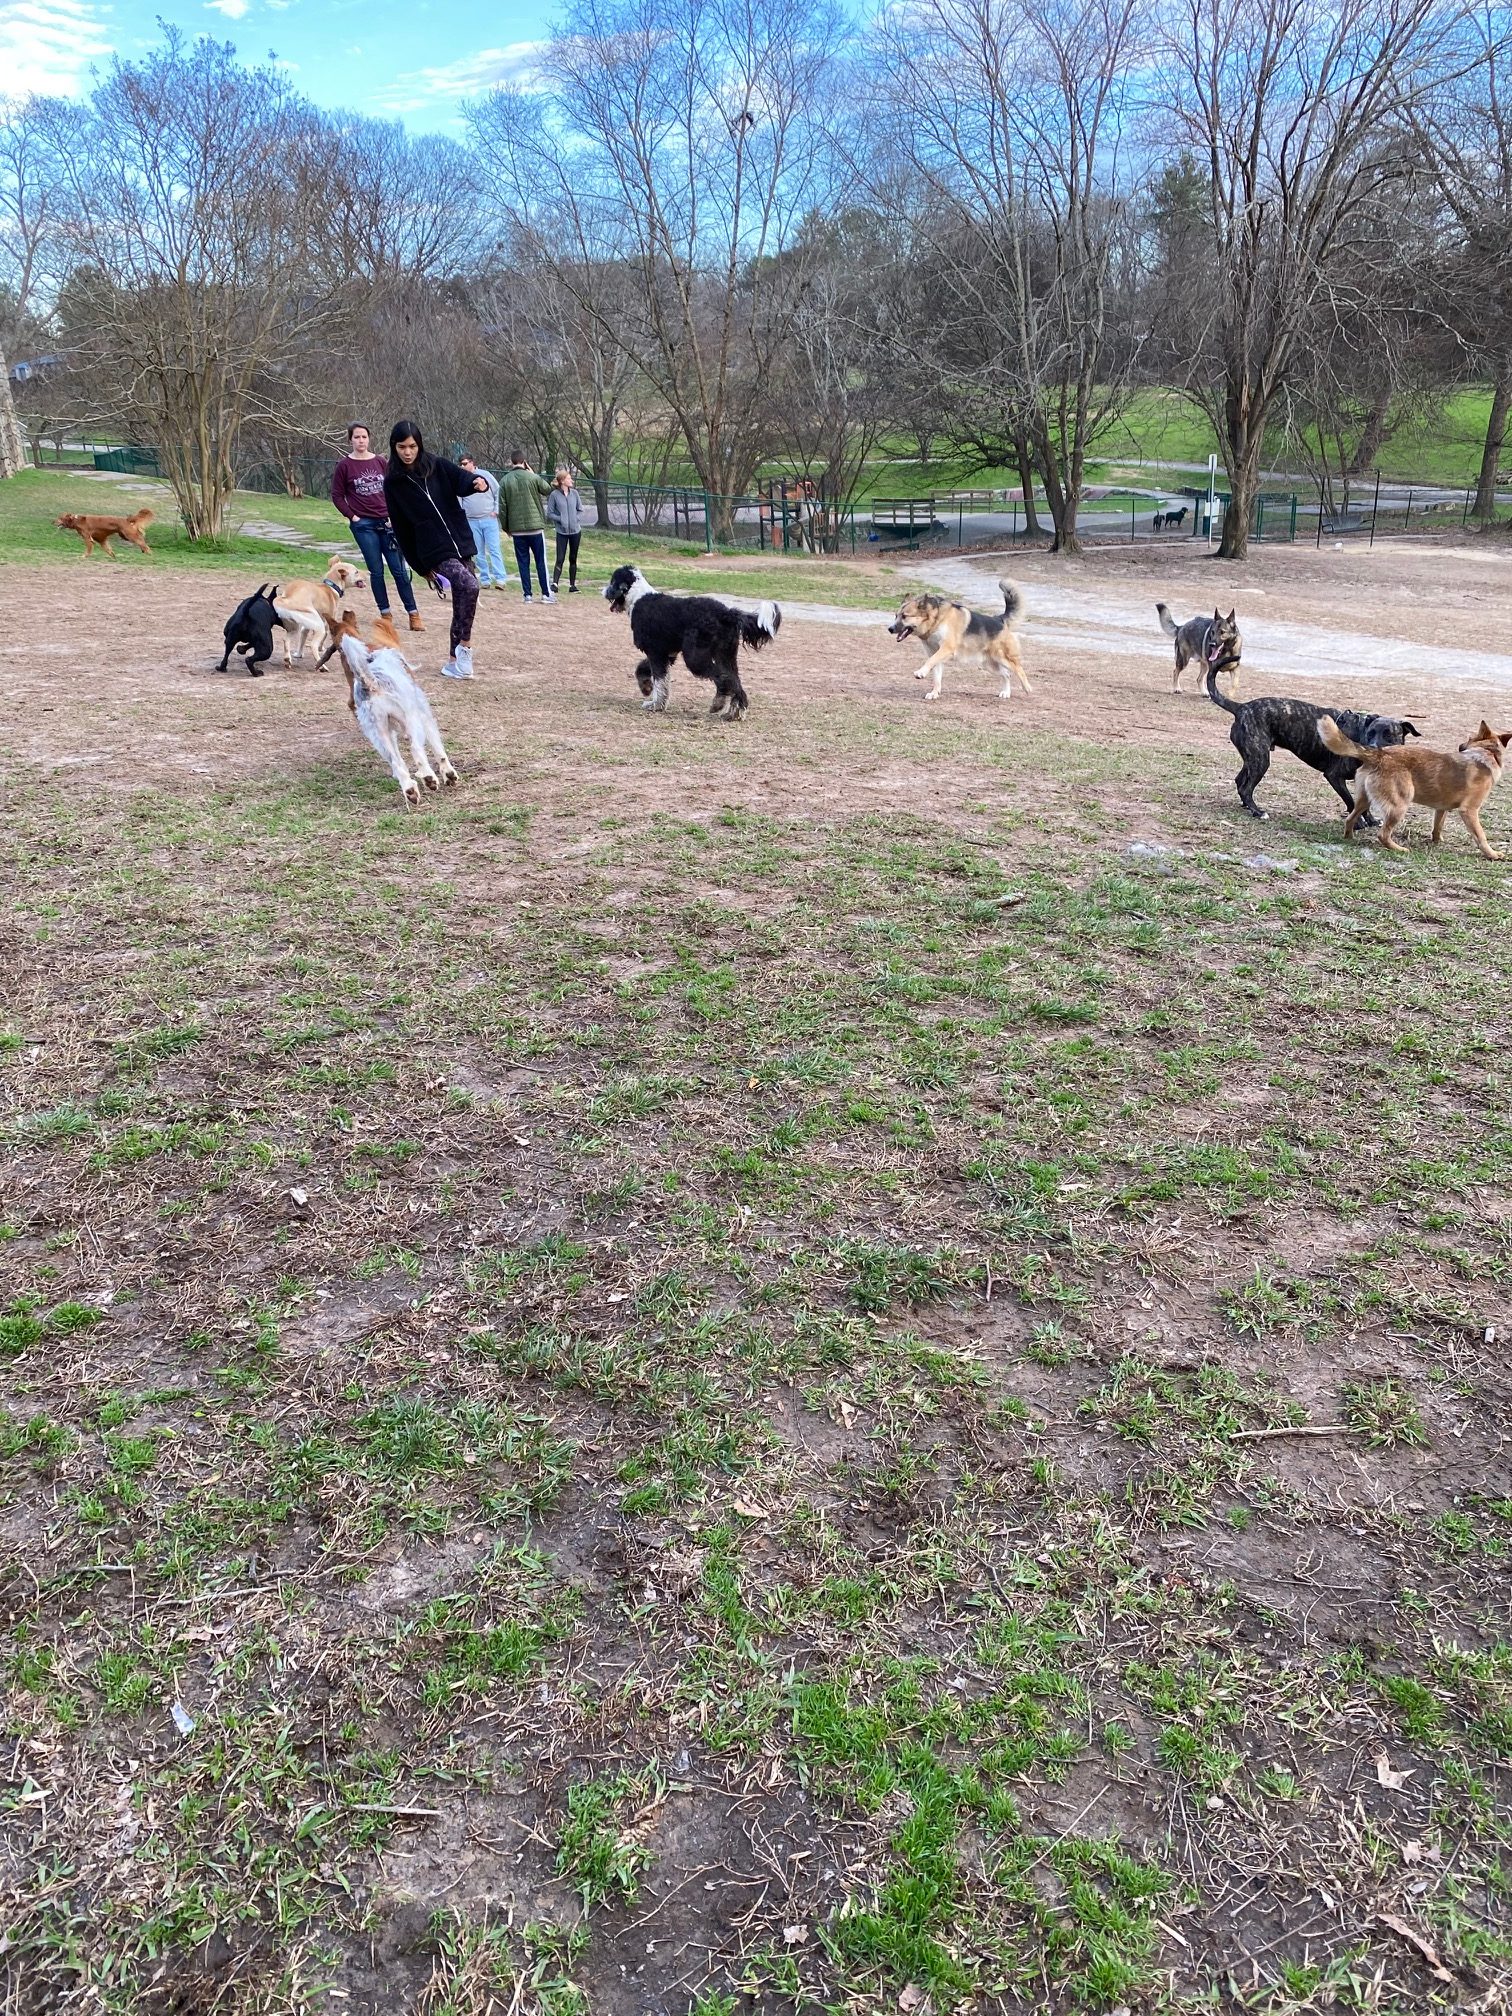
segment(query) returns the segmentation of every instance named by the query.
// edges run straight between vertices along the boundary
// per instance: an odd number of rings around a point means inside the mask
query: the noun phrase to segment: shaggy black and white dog
[[[742,644],[756,651],[776,637],[782,617],[778,604],[763,600],[753,614],[706,595],[674,595],[656,591],[636,567],[618,567],[602,593],[616,613],[629,612],[633,642],[644,655],[633,673],[644,696],[644,711],[659,712],[666,709],[671,662],[680,655],[693,676],[714,682],[717,691],[709,712],[733,721],[742,718],[749,704],[738,672],[737,657]]]

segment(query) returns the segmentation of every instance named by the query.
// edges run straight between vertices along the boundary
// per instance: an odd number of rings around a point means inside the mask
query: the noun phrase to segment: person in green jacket
[[[512,448],[509,457],[510,467],[499,483],[499,512],[502,525],[512,536],[524,602],[533,601],[530,562],[534,555],[543,600],[550,602],[556,599],[547,577],[544,520],[541,499],[550,494],[551,485],[529,468],[523,449]]]

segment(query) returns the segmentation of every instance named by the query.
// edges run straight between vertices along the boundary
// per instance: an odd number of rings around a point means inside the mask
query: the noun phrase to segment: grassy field
[[[758,710],[741,731],[633,709],[620,633],[583,605],[512,632],[514,677],[441,695],[464,786],[411,817],[317,681],[213,682],[162,657],[111,601],[130,696],[93,679],[44,720],[58,659],[6,716],[6,1005],[0,1019],[0,1337],[8,1604],[5,1960],[15,2009],[733,2015],[746,2012],[1492,2011],[1512,1978],[1512,1515],[1505,870],[1467,850],[1342,851],[1324,792],[1287,770],[1270,866],[1232,806],[1229,751],[1210,719],[1057,665],[1029,703],[856,704],[855,642],[788,640],[789,698],[760,660]],[[598,693],[599,636],[616,650],[614,698]]]
[[[52,469],[27,472],[0,487],[0,558],[80,559],[78,535],[56,529],[55,518],[64,511],[131,512],[148,503],[159,513],[148,533],[153,558],[145,562],[131,549],[116,547],[126,564],[179,566],[216,571],[238,563],[266,576],[311,574],[322,554],[341,552],[360,564],[361,557],[330,505],[321,501],[237,491],[232,499],[228,534],[214,546],[196,546],[182,533],[168,488],[134,478],[130,485],[103,483]],[[583,579],[598,587],[622,561],[642,565],[660,587],[688,590],[725,585],[729,592],[750,597],[785,597],[854,608],[895,607],[899,592],[888,564],[860,555],[859,563],[779,555],[707,556],[703,546],[588,529],[582,551]],[[291,547],[244,531],[247,524],[285,527],[306,544]],[[507,551],[512,597],[515,593],[513,553]],[[95,554],[90,564],[108,565]]]

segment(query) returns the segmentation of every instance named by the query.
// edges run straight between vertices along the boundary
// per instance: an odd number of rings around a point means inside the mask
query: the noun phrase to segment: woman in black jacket
[[[470,525],[460,503],[461,496],[488,488],[485,479],[425,450],[419,426],[405,418],[391,429],[389,466],[383,483],[389,518],[403,555],[413,570],[425,576],[440,595],[450,591],[452,603],[451,655],[441,671],[450,678],[473,677],[470,642],[480,584],[469,563],[477,550]]]

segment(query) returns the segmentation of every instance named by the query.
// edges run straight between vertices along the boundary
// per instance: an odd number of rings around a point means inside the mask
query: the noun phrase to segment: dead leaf
[[[733,1501],[733,1509],[739,1516],[754,1520],[764,1519],[766,1515],[764,1509],[750,1500],[737,1495]]]
[[[1423,1861],[1423,1844],[1416,1840],[1408,1840],[1401,1845],[1401,1853],[1404,1864],[1415,1864]]]
[[[1418,1954],[1434,1978],[1446,1983],[1452,1983],[1454,1977],[1443,1965],[1433,1944],[1402,1919],[1389,1912],[1377,1912],[1378,1922],[1399,1936]]]
[[[1416,1773],[1413,1768],[1400,1771],[1393,1769],[1387,1752],[1382,1748],[1373,1754],[1379,1784],[1386,1789],[1398,1791],[1404,1787],[1408,1779]]]
[[[897,2004],[898,2009],[904,2012],[926,2010],[930,2007],[927,1995],[917,1984],[908,1983],[900,1993]]]
[[[783,1927],[783,1936],[784,1944],[790,1947],[806,1943],[809,1937],[809,1927],[805,1924],[796,1924]]]

